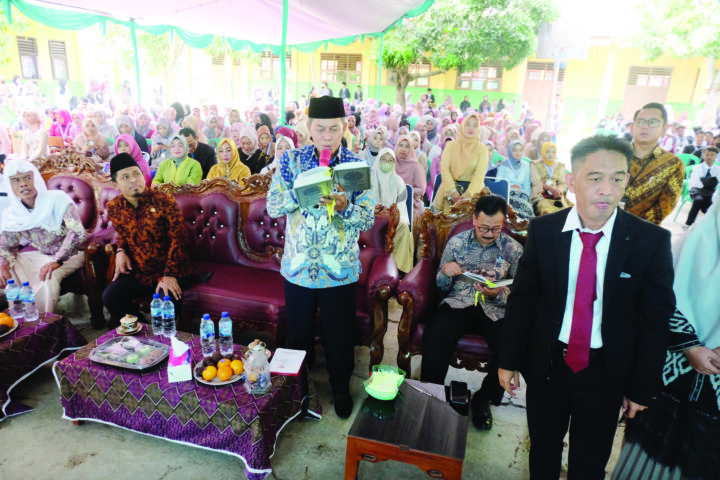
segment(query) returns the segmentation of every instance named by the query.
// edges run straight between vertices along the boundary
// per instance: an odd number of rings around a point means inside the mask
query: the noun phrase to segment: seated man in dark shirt
[[[202,179],[206,179],[211,167],[218,163],[215,152],[212,147],[204,143],[197,142],[197,134],[192,128],[185,127],[180,130],[179,134],[185,137],[187,141],[189,151],[188,156],[194,159],[200,163],[203,172]]]

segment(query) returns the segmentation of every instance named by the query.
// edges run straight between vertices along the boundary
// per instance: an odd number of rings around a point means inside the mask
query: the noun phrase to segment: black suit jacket
[[[190,156],[200,163],[202,170],[203,174],[202,179],[206,179],[208,174],[210,170],[213,165],[217,164],[217,160],[216,155],[213,148],[206,144],[198,142],[195,152]]]
[[[670,243],[670,232],[622,210],[618,210],[610,242],[604,280],[602,325],[603,355],[611,394],[616,398],[627,397],[638,404],[647,406],[660,388],[670,319],[675,307],[675,298],[672,287],[674,278]],[[569,257],[572,232],[561,232],[570,210],[536,218],[531,222],[525,247],[509,297],[505,316],[499,362],[500,369],[520,370],[529,386],[544,380],[550,367],[564,316],[568,284]]]

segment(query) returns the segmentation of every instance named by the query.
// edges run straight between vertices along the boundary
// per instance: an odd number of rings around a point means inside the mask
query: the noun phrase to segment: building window
[[[279,55],[275,55],[268,51],[264,51],[261,53],[260,60],[259,75],[262,80],[272,80],[275,71],[280,72],[280,59]],[[286,71],[291,70],[291,57],[289,53],[286,53]]]
[[[410,75],[428,73],[431,71],[431,66],[428,60],[422,59],[420,63],[412,64],[407,68]],[[429,76],[422,76],[424,77],[419,77],[408,83],[407,87],[428,87],[430,78]],[[386,81],[387,85],[397,85],[397,76],[395,72],[390,69],[387,74]]]
[[[528,80],[552,82],[553,78],[554,62],[545,62],[531,61],[527,63],[527,78]],[[565,74],[565,67],[560,67],[558,73],[558,82],[563,82]]]
[[[48,44],[53,75],[53,78],[57,80],[62,79],[68,80],[67,54],[66,49],[66,45],[64,41],[59,41],[49,40]]]
[[[38,53],[37,42],[35,38],[17,36],[17,41],[21,67],[22,73],[22,77],[26,79],[39,78],[38,65]]]
[[[630,68],[628,80],[627,84],[634,86],[654,87],[667,88],[668,89],[672,73],[672,67],[654,67],[632,66]]]
[[[224,66],[225,62],[225,56],[226,55],[222,54],[220,55],[216,55],[212,56],[211,63],[214,66]]]
[[[484,64],[473,72],[468,72],[458,75],[456,85],[456,89],[488,91],[499,91],[501,88],[501,84],[503,69],[500,64]]]
[[[349,84],[358,84],[361,82],[362,62],[362,55],[358,54],[341,54],[321,53],[321,80],[328,82],[345,82]]]

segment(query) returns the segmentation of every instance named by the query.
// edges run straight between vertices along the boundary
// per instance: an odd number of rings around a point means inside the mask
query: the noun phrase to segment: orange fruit
[[[219,368],[224,366],[229,367],[230,367],[231,363],[229,359],[224,358],[219,361],[218,360],[217,367]]]
[[[242,373],[244,369],[244,366],[242,361],[238,359],[236,359],[231,362],[231,367],[234,373],[234,374],[238,375]]]
[[[233,369],[228,366],[221,366],[217,371],[217,375],[220,380],[222,381],[226,381],[230,379],[233,375]]]
[[[14,324],[14,321],[10,316],[6,315],[4,316],[0,316],[0,325],[5,325],[11,328],[12,328]]]
[[[216,368],[213,366],[208,366],[203,370],[202,375],[203,379],[207,381],[212,381],[216,376],[218,372]]]

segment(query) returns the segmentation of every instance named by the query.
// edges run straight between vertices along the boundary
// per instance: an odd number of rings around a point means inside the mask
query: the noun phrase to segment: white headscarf
[[[688,320],[695,329],[699,340],[708,348],[720,347],[720,295],[715,291],[720,282],[720,205],[716,201],[711,207],[703,219],[685,236],[673,245],[675,267],[674,288],[677,308]]]
[[[381,159],[385,154],[390,154],[395,161],[395,155],[393,150],[389,148],[382,148],[379,152],[376,160],[371,169],[371,180],[372,190],[377,204],[389,207],[396,202],[400,215],[400,222],[409,225],[409,219],[405,201],[407,198],[407,192],[405,183],[401,177],[396,173],[394,168],[389,173],[385,173],[380,169]]]
[[[59,190],[48,191],[41,175],[37,168],[29,162],[21,160],[13,160],[5,168],[3,178],[4,187],[8,195],[10,206],[3,211],[2,222],[2,231],[10,231],[17,232],[39,227],[55,232],[60,231],[64,215],[67,209],[73,202],[67,194]],[[33,172],[33,180],[37,195],[33,209],[29,210],[14,193],[10,183],[10,177],[25,172]]]

